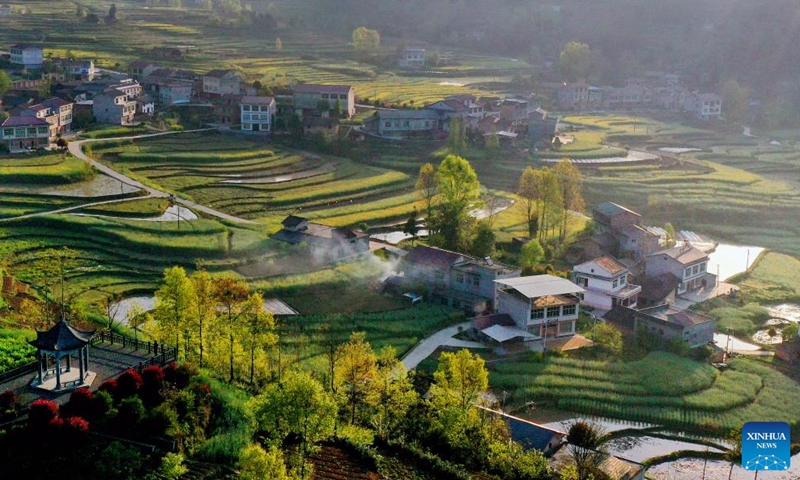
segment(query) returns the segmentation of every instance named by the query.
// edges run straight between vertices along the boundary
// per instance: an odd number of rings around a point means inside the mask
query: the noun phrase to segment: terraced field
[[[336,225],[355,225],[361,222],[378,223],[405,218],[419,202],[413,195],[414,177],[405,173],[360,164],[343,158],[292,151],[275,144],[263,144],[245,140],[240,137],[217,134],[187,134],[138,141],[108,142],[93,146],[92,154],[110,166],[134,177],[146,180],[197,202],[244,218],[263,219],[265,223],[274,224],[290,213],[301,212],[306,216]]]
[[[800,385],[770,367],[752,360],[736,359],[730,362],[730,369],[720,373],[710,366],[666,353],[656,352],[639,361],[623,363],[555,358],[540,362],[497,363],[491,366],[490,383],[494,389],[512,391],[509,402],[521,406],[530,401],[547,402],[565,410],[656,424],[699,432],[722,434],[737,428],[744,423],[766,417],[779,419],[796,427],[800,426],[800,413],[791,407],[793,398],[800,394]]]

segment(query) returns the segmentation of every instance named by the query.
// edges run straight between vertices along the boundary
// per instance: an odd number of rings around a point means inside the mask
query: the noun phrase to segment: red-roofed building
[[[6,119],[0,125],[0,142],[8,148],[12,152],[30,149],[47,148],[53,139],[50,126],[45,120],[32,116],[14,116]]]
[[[641,286],[629,283],[629,270],[623,263],[608,255],[606,255],[573,267],[572,281],[586,290],[580,304],[600,310],[607,311],[618,305],[633,308],[637,307],[638,295],[641,291]]]
[[[73,103],[59,98],[53,97],[38,104],[28,107],[20,113],[20,116],[27,117],[35,117],[44,120],[51,125],[51,137],[55,137],[56,133],[64,133],[71,130]]]

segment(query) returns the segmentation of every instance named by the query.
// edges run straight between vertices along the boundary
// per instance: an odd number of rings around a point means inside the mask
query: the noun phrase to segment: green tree
[[[745,121],[745,117],[750,104],[751,93],[748,89],[740,86],[736,80],[731,79],[724,83],[721,90],[722,104],[722,109],[726,120],[733,122],[741,122]]]
[[[617,356],[622,353],[623,347],[623,338],[621,332],[610,324],[603,322],[595,327],[594,336],[594,340],[598,347],[612,355]]]
[[[360,407],[365,404],[367,395],[377,372],[377,358],[371,346],[366,340],[365,332],[353,332],[347,342],[339,346],[339,360],[334,371],[334,378],[337,391],[343,393],[346,397],[350,412],[350,422],[355,423]]]
[[[488,155],[490,159],[495,159],[500,149],[500,142],[497,133],[493,127],[489,135],[485,137],[485,145]]]
[[[426,225],[430,231],[432,227],[432,221],[434,214],[434,202],[435,198],[438,193],[438,183],[436,177],[436,169],[431,163],[427,163],[421,167],[415,187],[417,195],[425,202],[426,218]]]
[[[113,23],[117,21],[117,9],[116,4],[112,4],[109,8],[107,19],[106,19],[108,23]]]
[[[292,480],[288,474],[282,451],[276,446],[271,446],[267,452],[260,445],[252,444],[241,451],[237,465],[238,477],[244,480]]]
[[[163,279],[163,284],[155,294],[156,304],[153,315],[156,325],[156,337],[163,342],[170,342],[173,335],[177,352],[180,353],[180,337],[182,332],[186,340],[185,332],[190,324],[189,317],[192,295],[192,285],[182,267],[176,266],[165,269]]]
[[[548,232],[552,227],[560,222],[561,216],[560,212],[562,205],[561,191],[558,179],[552,169],[546,167],[535,171],[538,177],[537,181],[540,186],[539,192],[538,209],[539,240],[543,243],[548,236]]]
[[[216,315],[216,301],[214,297],[213,286],[210,274],[205,270],[201,268],[193,273],[190,278],[192,286],[192,310],[191,314],[193,318],[191,323],[198,328],[198,336],[199,366],[203,368],[204,364],[205,345],[207,341],[206,336],[206,330],[208,325],[214,322]]]
[[[301,467],[301,478],[306,478],[306,460],[315,443],[326,440],[333,435],[335,418],[337,411],[336,404],[331,394],[327,393],[319,382],[304,372],[289,371],[284,377],[282,382],[268,385],[261,394],[251,400],[250,406],[260,427],[278,442],[282,442],[288,435],[296,435],[301,442],[299,450]]]
[[[249,368],[250,384],[254,384],[255,378],[255,365],[258,352],[264,353],[277,343],[277,336],[275,332],[275,322],[273,314],[265,310],[263,296],[259,293],[255,293],[250,295],[245,306],[246,332],[244,336],[244,341],[245,347],[249,354],[250,362]]]
[[[356,51],[360,58],[365,58],[376,53],[380,45],[380,35],[378,31],[368,29],[365,27],[358,27],[353,31],[352,36],[353,44]]]
[[[176,453],[168,452],[161,460],[161,465],[159,471],[160,476],[168,480],[176,480],[188,472],[188,467],[184,466],[185,457],[180,453]]]
[[[139,302],[133,300],[126,315],[126,323],[134,332],[135,340],[138,340],[138,333],[141,329],[151,318],[149,314],[147,313]]]
[[[792,323],[781,330],[781,335],[782,333],[783,342],[788,342],[792,341],[797,338],[798,332],[798,323]]]
[[[559,71],[566,81],[572,82],[587,78],[591,68],[591,51],[588,44],[573,41],[566,44],[560,54],[558,65]]]
[[[240,322],[241,318],[246,312],[245,305],[249,295],[249,288],[247,284],[244,280],[240,280],[230,277],[218,277],[212,279],[212,294],[218,304],[222,307],[223,315],[219,318],[221,326],[228,338],[229,346],[229,382],[233,382],[235,375],[234,364],[235,366],[235,345],[237,337],[243,328]]]
[[[541,177],[537,174],[535,169],[529,166],[521,174],[518,185],[517,194],[521,199],[519,205],[523,209],[528,227],[528,235],[530,239],[534,239],[537,235],[538,225],[537,204],[540,198],[541,185],[540,184]]]
[[[559,195],[562,203],[560,208],[562,217],[560,233],[560,238],[562,241],[566,238],[567,222],[571,212],[581,212],[585,207],[585,202],[582,195],[582,175],[580,171],[573,163],[566,159],[562,159],[553,169],[553,173],[556,177],[558,182]]]
[[[496,236],[490,224],[487,220],[482,220],[477,223],[474,235],[472,239],[472,243],[470,251],[472,255],[483,258],[492,256],[495,251],[495,246]]]
[[[476,200],[480,197],[480,184],[474,170],[467,160],[454,155],[448,155],[441,163],[435,175],[436,182],[440,193],[439,210],[436,221],[436,231],[441,235],[444,248],[455,250],[464,247],[464,240],[470,230],[472,222],[469,212],[475,205]]]
[[[396,350],[391,345],[382,349],[377,359],[377,370],[371,387],[367,393],[366,402],[370,408],[369,420],[379,437],[387,440],[400,429],[408,413],[418,399],[411,380],[404,366],[397,358]]]
[[[37,95],[41,98],[47,98],[51,96],[52,89],[52,85],[50,80],[43,80],[42,83],[37,86]]]
[[[455,406],[463,411],[467,410],[477,403],[481,395],[485,393],[488,387],[488,372],[485,367],[485,362],[480,356],[474,355],[466,348],[454,353],[447,352],[441,353],[437,370],[434,374],[435,383],[431,388],[430,392],[436,403],[442,403]]]
[[[452,155],[460,155],[464,153],[467,147],[466,142],[466,127],[464,121],[458,117],[454,117],[449,120],[448,133],[448,146]]]
[[[416,242],[418,232],[417,221],[418,212],[415,207],[404,225],[403,229],[403,233],[411,236],[412,240],[412,245],[415,240]]]
[[[0,96],[5,94],[11,89],[12,83],[11,79],[8,74],[4,71],[0,69]]]
[[[528,272],[532,271],[534,267],[540,263],[544,257],[545,252],[540,243],[536,239],[532,239],[522,246],[520,254],[520,265],[524,270]]]
[[[579,420],[572,423],[569,428],[567,438],[569,442],[570,453],[574,460],[578,475],[578,480],[588,480],[602,459],[601,442],[604,433],[601,427],[595,423]]]
[[[668,222],[663,226],[667,236],[666,241],[666,247],[673,247],[676,243],[676,234],[674,226],[669,222]]]

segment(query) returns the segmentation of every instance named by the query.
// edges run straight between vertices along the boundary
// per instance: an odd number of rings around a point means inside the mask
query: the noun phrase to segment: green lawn
[[[640,360],[631,362],[590,361],[565,358],[551,358],[541,361],[512,361],[492,363],[490,367],[490,383],[494,391],[510,391],[509,403],[521,406],[530,401],[544,402],[565,410],[664,425],[671,428],[718,434],[737,429],[745,422],[768,418],[787,422],[795,428],[800,427],[800,413],[791,407],[793,398],[800,394],[800,385],[770,367],[751,360],[737,359],[730,362],[730,369],[720,373],[709,365],[670,354],[655,352]]]

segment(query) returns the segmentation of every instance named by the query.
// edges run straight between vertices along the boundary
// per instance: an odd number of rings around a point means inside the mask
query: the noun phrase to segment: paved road
[[[424,339],[402,358],[402,362],[406,369],[410,370],[417,367],[419,363],[434,353],[437,348],[441,346],[446,346],[468,348],[488,348],[484,344],[477,342],[464,341],[453,338],[459,331],[459,326],[463,330],[470,328],[471,322],[467,321],[441,330],[436,332]]]
[[[88,143],[111,140],[130,140],[168,135],[182,133],[209,131],[216,130],[212,128],[205,129],[189,130],[181,132],[165,132],[124,137],[119,137],[111,139],[91,139],[69,142],[69,150],[71,154],[85,161],[91,166],[103,173],[123,183],[146,191],[150,197],[169,198],[171,194],[143,184],[113,169],[94,160],[84,153],[82,146]],[[180,204],[195,211],[199,211],[215,217],[237,223],[253,224],[253,221],[230,215],[200,204],[181,198],[175,197],[175,201]]]

